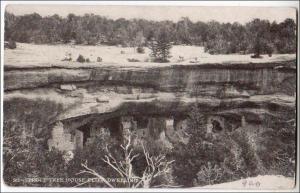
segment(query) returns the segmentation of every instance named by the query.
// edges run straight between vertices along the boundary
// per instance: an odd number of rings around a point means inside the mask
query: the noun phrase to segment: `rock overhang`
[[[254,109],[251,113],[261,114],[275,115],[281,112],[271,106],[277,105],[279,109],[284,108],[291,112],[295,106],[295,99],[293,95],[296,88],[291,82],[296,78],[295,60],[288,60],[264,63],[221,63],[194,65],[185,65],[177,64],[149,67],[119,67],[109,64],[101,66],[90,64],[86,66],[57,66],[53,65],[48,67],[42,66],[31,67],[27,66],[22,68],[20,64],[17,68],[7,65],[5,69],[4,80],[4,101],[14,97],[35,98],[48,98],[64,105],[65,110],[57,119],[64,120],[87,115],[98,114],[98,115],[115,112],[122,112],[121,114],[131,114],[135,112],[147,114],[163,114],[168,115],[187,114],[193,104],[198,104],[201,108],[203,113],[216,113],[235,116],[242,112],[246,114],[247,110]]]

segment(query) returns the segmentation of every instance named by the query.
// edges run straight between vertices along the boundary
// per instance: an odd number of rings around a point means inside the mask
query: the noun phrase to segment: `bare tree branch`
[[[165,156],[161,154],[157,156],[150,156],[143,144],[142,144],[143,151],[147,164],[146,168],[145,168],[141,177],[135,175],[133,171],[132,161],[140,154],[133,154],[133,150],[130,146],[132,145],[131,134],[129,130],[129,135],[125,138],[126,140],[125,145],[120,145],[124,152],[124,159],[119,161],[116,160],[114,156],[110,153],[107,146],[106,147],[107,153],[102,160],[118,173],[121,177],[126,178],[128,187],[136,188],[139,187],[149,188],[154,178],[170,172],[170,166],[175,160],[167,161]],[[81,171],[77,174],[87,173],[95,176],[105,182],[108,187],[114,187],[107,181],[106,181],[104,177],[99,174],[95,171],[87,167],[87,163],[81,165],[86,169]],[[178,186],[174,186],[161,184],[156,187],[180,187]],[[82,185],[88,182],[83,183],[76,185],[78,186]],[[132,182],[131,179],[139,179]]]
[[[105,157],[107,159],[101,159],[113,168],[113,169],[119,173],[121,177],[125,177],[123,176],[126,175],[125,172],[116,167],[115,165],[111,163],[109,158],[106,154]]]
[[[100,179],[108,186],[112,188],[114,187],[104,178],[104,177],[99,174],[94,170],[89,168],[87,165],[87,163],[83,164],[80,165],[86,169],[81,171],[77,174],[87,173],[95,176],[99,179]]]

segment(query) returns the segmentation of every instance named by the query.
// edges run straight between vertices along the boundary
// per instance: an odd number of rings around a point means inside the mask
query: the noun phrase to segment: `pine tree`
[[[169,37],[169,35],[165,29],[159,33],[157,40],[158,58],[160,62],[169,62],[168,59],[169,58],[171,57],[170,52],[171,47],[172,47]]]
[[[156,38],[151,38],[148,42],[148,43],[147,47],[151,50],[150,57],[154,59],[155,61],[158,56],[158,54],[157,41],[154,39]]]
[[[157,36],[157,38],[153,38],[148,42],[148,46],[151,51],[151,52],[150,56],[152,57],[154,62],[169,62],[168,59],[168,58],[172,57],[170,55],[170,50],[172,46],[166,30],[164,29],[162,30],[161,30]]]

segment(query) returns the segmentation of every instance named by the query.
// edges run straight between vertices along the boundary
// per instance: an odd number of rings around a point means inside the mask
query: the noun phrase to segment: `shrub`
[[[261,159],[265,167],[270,170],[270,174],[277,175],[282,175],[290,177],[293,177],[295,172],[295,156],[296,147],[295,140],[295,125],[291,122],[284,121],[280,124],[276,124],[272,125],[273,129],[267,129],[263,130],[258,138],[258,144],[260,148],[257,151],[257,153]],[[269,152],[267,154],[264,152]]]
[[[274,45],[270,43],[269,42],[266,46],[265,44],[265,50],[269,57],[271,57],[273,52],[274,52]]]
[[[262,58],[262,56],[257,54],[253,54],[255,55],[251,55],[251,58]]]
[[[137,53],[143,54],[144,52],[145,54],[145,49],[142,47],[138,47],[137,49]]]
[[[102,62],[102,58],[101,57],[97,57],[97,62]]]
[[[70,53],[66,53],[65,58],[61,60],[64,61],[72,61],[72,54]]]
[[[133,58],[128,58],[127,60],[130,62],[140,62],[140,60]]]
[[[32,132],[37,137],[43,137],[44,135],[49,133],[49,130],[47,129],[48,125],[54,122],[59,115],[63,110],[63,105],[50,100],[46,100],[41,98],[33,99],[14,98],[14,99],[4,102],[4,126],[3,124],[4,129],[4,133],[14,127],[13,125],[17,123],[21,126],[23,126],[18,129],[22,130],[27,129],[29,130],[25,132]]]
[[[211,183],[224,182],[231,179],[227,176],[225,176],[225,170],[223,166],[226,159],[227,160],[235,160],[233,153],[231,152],[232,146],[231,142],[229,140],[230,136],[225,133],[214,137],[212,135],[208,135],[206,123],[207,117],[203,115],[198,106],[196,105],[192,107],[187,120],[188,133],[190,137],[187,144],[179,144],[174,147],[173,152],[174,159],[176,160],[173,167],[173,173],[175,180],[178,184],[182,184],[187,187],[195,185],[205,185]],[[209,172],[215,172],[208,175]],[[211,165],[207,165],[210,161]]]
[[[62,105],[49,100],[38,99],[32,100],[28,99],[16,98],[4,103],[3,139],[3,158],[4,180],[8,185],[17,186],[39,185],[38,182],[15,182],[13,178],[42,177],[64,177],[64,169],[63,171],[64,164],[61,160],[61,154],[53,151],[47,151],[46,142],[50,135],[50,132],[48,128],[50,124],[54,122],[63,109]],[[44,161],[50,159],[52,161]]]
[[[9,40],[9,42],[5,43],[5,48],[11,49],[15,49],[17,46],[16,47],[16,42],[12,40]]]
[[[200,170],[197,174],[197,178],[194,181],[194,186],[207,184],[211,185],[219,182],[222,178],[224,174],[224,172],[222,168],[221,168],[217,165],[212,166],[211,162],[208,162],[207,167],[206,165],[202,165]]]
[[[28,134],[27,135],[14,133],[10,133],[12,134],[8,137],[7,135],[4,144],[4,179],[6,184],[13,186],[60,186],[60,182],[51,182],[17,181],[13,179],[23,179],[29,177],[37,178],[36,177],[61,178],[66,177],[65,162],[63,161],[62,152],[54,150],[50,151],[42,147],[41,142],[34,137]]]
[[[86,62],[85,61],[85,58],[80,54],[77,59],[76,61],[82,63]]]
[[[86,57],[85,62],[89,63],[91,61],[89,60],[91,59],[87,58]]]
[[[87,174],[76,175],[79,171],[83,169],[81,164],[86,162],[89,166],[90,167],[97,172],[100,173],[106,177],[108,177],[112,178],[118,175],[118,173],[117,173],[102,160],[103,159],[105,154],[106,154],[106,146],[110,151],[111,149],[115,150],[116,154],[122,157],[122,156],[119,151],[119,146],[118,142],[114,139],[106,136],[107,135],[100,135],[98,136],[97,136],[92,140],[88,143],[87,142],[84,148],[82,148],[76,149],[74,153],[74,157],[69,163],[68,168],[68,172],[69,176],[73,177],[77,177],[90,178],[91,176]],[[82,186],[101,187],[105,186],[104,184],[100,184],[96,182],[92,182],[84,185]],[[117,157],[120,159],[122,158]]]
[[[151,62],[164,63],[169,62],[169,60],[166,60],[162,58],[155,58],[151,60],[153,61]]]

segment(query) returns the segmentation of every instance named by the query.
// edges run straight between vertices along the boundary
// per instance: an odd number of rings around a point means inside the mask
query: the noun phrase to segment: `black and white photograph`
[[[1,95],[1,183],[6,189],[15,188],[69,188],[75,191],[95,189],[99,191],[106,189],[131,190],[135,188],[157,191],[168,190],[216,191],[225,190],[260,190],[293,191],[298,188],[297,147],[297,50],[298,8],[291,6],[213,6],[173,4],[117,4],[70,2],[64,4],[56,2],[46,4],[37,2],[27,3],[6,3],[2,9],[2,30]]]

